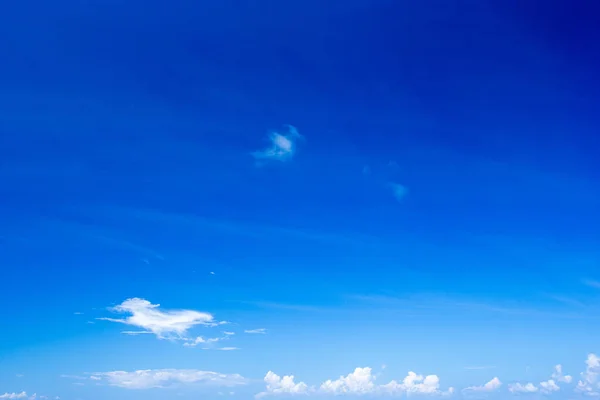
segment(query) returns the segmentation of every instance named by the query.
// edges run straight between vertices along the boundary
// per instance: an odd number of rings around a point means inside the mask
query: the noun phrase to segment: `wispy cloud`
[[[26,392],[23,392],[19,393],[5,393],[1,395],[0,394],[0,399],[23,399],[28,397]]]
[[[260,328],[256,329],[246,330],[243,332],[250,334],[266,334],[267,332],[268,331],[264,328]]]
[[[130,314],[130,316],[125,318],[120,319],[104,317],[97,319],[134,326],[143,329],[143,331],[125,331],[124,333],[131,335],[135,335],[147,333],[152,333],[160,339],[179,339],[186,338],[189,330],[193,327],[198,325],[209,326],[216,326],[224,323],[215,321],[214,317],[209,313],[192,310],[161,310],[159,304],[153,304],[144,299],[136,298],[131,298],[110,309],[118,313]]]
[[[303,137],[298,132],[298,131],[294,126],[286,125],[286,130],[283,132],[279,132],[275,131],[270,133],[268,137],[270,144],[268,147],[262,150],[251,153],[254,158],[258,161],[290,161],[296,152],[297,141]]]
[[[222,374],[214,372],[190,369],[154,369],[156,370],[119,371],[115,371],[92,374],[90,379],[107,382],[109,385],[127,389],[140,389],[163,388],[175,387],[185,385],[189,385],[232,386],[243,385],[247,383],[247,380],[239,374]]]
[[[598,289],[600,289],[600,281],[588,279],[584,279],[583,281],[582,279],[582,283],[587,286]]]
[[[495,366],[468,366],[463,368],[466,370],[484,370],[496,368]]]
[[[398,201],[402,201],[405,198],[408,193],[408,188],[405,186],[401,184],[397,183],[392,183],[392,182],[387,185],[391,188],[391,189],[394,196]]]

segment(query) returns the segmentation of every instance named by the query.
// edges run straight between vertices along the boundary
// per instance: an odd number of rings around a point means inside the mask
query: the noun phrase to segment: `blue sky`
[[[593,17],[600,11],[588,2],[446,1],[339,0],[270,1],[171,1],[58,0],[51,2],[12,2],[0,6],[0,301],[0,399],[132,400],[309,397],[391,397],[572,399],[600,394],[600,243],[599,80],[600,33]]]

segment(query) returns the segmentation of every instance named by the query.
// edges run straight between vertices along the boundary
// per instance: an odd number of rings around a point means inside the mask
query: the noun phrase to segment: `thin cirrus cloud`
[[[392,193],[396,199],[397,201],[401,201],[405,198],[408,193],[408,188],[402,184],[390,182],[388,185],[392,191]]]
[[[245,330],[244,332],[248,334],[266,334],[267,332],[268,331],[264,328],[259,328],[255,329]]]
[[[26,392],[23,392],[19,393],[5,393],[1,395],[0,394],[0,399],[23,399],[28,397]]]
[[[153,334],[160,339],[172,339],[187,340],[187,334],[190,329],[198,325],[212,327],[224,324],[225,322],[215,321],[213,315],[209,313],[192,310],[161,310],[159,304],[153,304],[144,299],[138,298],[131,298],[112,308],[112,312],[127,314],[131,315],[123,319],[103,317],[98,319],[100,320],[119,323],[143,329],[140,331],[125,331],[127,335]]]
[[[298,142],[302,137],[294,126],[286,125],[286,131],[282,132],[274,131],[269,134],[268,139],[271,144],[262,150],[253,152],[251,154],[258,162],[273,161],[278,161],[282,162],[291,160],[296,152]]]
[[[373,375],[371,367],[357,368],[346,376],[342,376],[337,379],[324,381],[318,388],[312,387],[303,382],[296,383],[293,375],[281,377],[270,370],[264,378],[266,386],[265,391],[259,393],[254,397],[259,398],[284,394],[325,395],[337,396],[342,395],[405,395],[418,394],[441,395],[450,395],[455,391],[451,387],[444,391],[440,389],[439,378],[435,375],[422,376],[411,371],[401,382],[393,380],[388,383],[380,385],[376,383],[377,375]]]
[[[127,389],[142,389],[165,388],[176,387],[186,385],[201,385],[223,387],[232,387],[246,384],[247,380],[239,374],[223,374],[215,372],[190,369],[157,369],[153,370],[121,371],[115,371],[91,374],[90,379],[97,381],[104,382],[111,386]]]

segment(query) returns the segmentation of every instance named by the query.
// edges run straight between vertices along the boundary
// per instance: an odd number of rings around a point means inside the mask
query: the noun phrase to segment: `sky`
[[[492,0],[286,0],[170,0],[4,1],[0,11],[0,399],[101,400],[339,398],[574,399],[600,397],[600,162],[597,156],[600,149],[600,31],[596,21],[600,8],[592,2]]]

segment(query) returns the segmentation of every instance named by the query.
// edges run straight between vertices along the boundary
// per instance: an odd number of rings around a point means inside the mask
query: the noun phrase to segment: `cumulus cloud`
[[[571,383],[573,378],[569,375],[564,375],[562,369],[562,365],[559,364],[555,366],[554,371],[552,375],[552,379],[558,382]]]
[[[270,144],[267,148],[252,153],[252,156],[258,161],[267,161],[271,160],[278,161],[287,161],[291,160],[296,151],[297,143],[302,137],[298,132],[296,128],[290,125],[285,125],[286,131],[284,132],[271,132],[269,135],[269,140]]]
[[[346,376],[342,376],[336,380],[327,380],[321,385],[320,390],[325,393],[338,394],[351,393],[360,394],[373,392],[375,386],[374,382],[375,378],[372,374],[371,368],[367,367],[365,368],[357,368],[351,373]]]
[[[140,370],[128,372],[124,371],[115,371],[100,373],[95,373],[89,378],[99,381],[107,382],[109,385],[127,389],[140,389],[165,388],[192,384],[218,386],[234,386],[246,384],[247,380],[239,374],[222,374],[214,372],[189,369],[157,369],[155,370]]]
[[[600,371],[600,358],[594,354],[589,354],[586,360],[586,368],[585,372],[581,373],[581,378],[578,383],[576,387],[576,391],[587,395],[591,395],[595,396],[600,395],[600,385],[599,381]]]
[[[400,384],[394,380],[385,385],[380,386],[385,391],[394,394],[400,394],[405,393],[409,395],[412,394],[425,394],[448,395],[454,393],[454,388],[450,387],[447,391],[440,391],[439,377],[436,375],[430,375],[424,376],[411,371],[410,371]]]
[[[303,394],[307,394],[312,390],[303,382],[295,383],[293,375],[285,376],[281,377],[270,370],[263,379],[266,384],[266,391],[259,393],[254,397],[258,399],[270,395],[289,394],[294,395]]]
[[[131,315],[123,319],[107,318],[97,318],[106,321],[115,322],[137,327],[143,329],[143,331],[126,331],[127,334],[132,334],[137,335],[145,333],[151,333],[162,339],[180,339],[186,336],[189,329],[197,325],[212,326],[216,326],[225,323],[215,321],[213,316],[209,313],[192,310],[161,310],[159,304],[153,304],[144,299],[136,298],[131,298],[111,309],[114,312],[128,314]]]
[[[468,392],[492,392],[498,390],[502,385],[502,384],[498,377],[495,377],[483,385],[479,386],[473,386],[465,388],[463,391]]]
[[[515,384],[510,384],[509,383],[508,388],[510,392],[515,394],[522,393],[534,393],[538,391],[538,388],[532,383],[523,384],[519,383],[513,383]]]
[[[243,332],[250,334],[266,334],[267,332],[268,331],[264,328],[260,328],[256,329],[246,330]]]
[[[392,381],[386,384],[380,385],[376,384],[377,376],[373,374],[371,368],[357,368],[346,376],[341,376],[337,379],[324,381],[317,390],[313,389],[303,382],[296,384],[293,376],[280,377],[270,371],[265,378],[267,385],[267,390],[257,395],[259,397],[283,393],[298,394],[346,395],[382,394],[395,395],[427,394],[445,395],[454,393],[454,389],[450,388],[446,391],[440,390],[439,379],[436,375],[423,376],[410,371],[402,382]]]
[[[549,394],[560,390],[560,388],[556,383],[554,380],[550,379],[550,380],[542,382],[540,382],[540,388],[541,392],[545,394]]]

